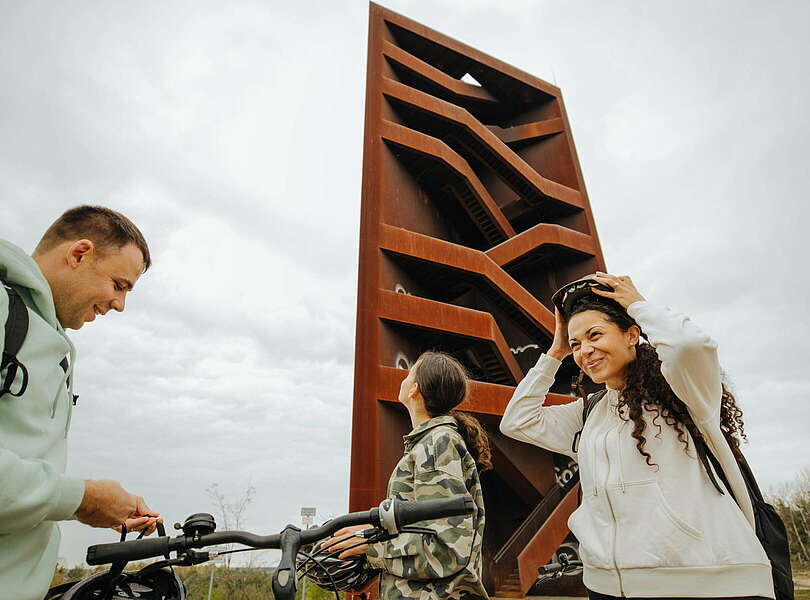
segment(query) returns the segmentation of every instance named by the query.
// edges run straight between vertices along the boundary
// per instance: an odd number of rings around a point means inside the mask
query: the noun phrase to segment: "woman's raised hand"
[[[596,287],[592,288],[592,292],[600,296],[608,298],[613,300],[620,304],[625,310],[633,303],[639,301],[644,301],[645,299],[638,291],[629,276],[616,276],[601,272],[596,272],[595,279],[599,282],[607,285],[613,289],[613,291],[607,291],[601,290]]]
[[[547,353],[547,355],[558,360],[562,360],[572,353],[568,340],[567,323],[557,307],[555,305],[555,332],[552,344]]]

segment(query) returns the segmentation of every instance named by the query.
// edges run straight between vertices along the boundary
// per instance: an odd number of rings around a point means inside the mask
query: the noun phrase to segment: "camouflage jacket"
[[[374,567],[382,570],[380,581],[380,600],[392,600],[445,598],[461,600],[489,598],[481,581],[481,549],[485,523],[483,495],[475,463],[457,429],[456,420],[445,414],[422,423],[404,437],[406,451],[389,479],[388,497],[404,500],[420,500],[450,497],[469,493],[474,498],[477,508],[475,514],[464,517],[454,517],[414,524],[436,530],[437,536],[409,533],[404,533],[391,540],[369,545],[367,549],[368,562]]]

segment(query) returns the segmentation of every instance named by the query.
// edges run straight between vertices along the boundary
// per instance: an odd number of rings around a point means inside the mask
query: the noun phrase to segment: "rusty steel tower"
[[[407,414],[396,398],[406,370],[424,349],[438,349],[452,353],[464,363],[474,379],[469,399],[459,408],[474,413],[486,426],[492,439],[495,470],[482,475],[487,513],[484,547],[485,581],[490,592],[521,597],[569,533],[565,521],[576,505],[576,490],[561,489],[555,477],[555,456],[544,450],[506,438],[498,432],[499,420],[516,384],[550,344],[554,327],[550,295],[566,282],[605,267],[560,89],[468,46],[371,3],[368,49],[350,493],[350,510],[364,510],[383,499],[389,475],[402,453],[402,436],[411,429]],[[566,403],[574,364],[564,363],[548,403]]]

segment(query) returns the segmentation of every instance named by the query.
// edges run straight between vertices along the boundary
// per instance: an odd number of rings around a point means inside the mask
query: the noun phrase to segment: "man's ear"
[[[67,249],[65,257],[69,267],[74,269],[80,266],[81,263],[93,255],[95,251],[95,245],[91,240],[85,239],[81,239],[71,244]]]
[[[412,399],[416,398],[416,397],[419,393],[419,387],[417,382],[414,382],[411,386],[408,393],[408,397]]]

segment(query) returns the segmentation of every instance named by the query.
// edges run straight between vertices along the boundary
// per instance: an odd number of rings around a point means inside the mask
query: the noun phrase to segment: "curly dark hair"
[[[684,451],[689,449],[687,430],[694,440],[703,439],[685,405],[675,394],[661,372],[661,362],[653,346],[640,340],[636,347],[636,359],[630,364],[625,384],[619,395],[619,414],[625,421],[633,420],[634,426],[631,436],[636,440],[636,447],[649,466],[657,466],[644,448],[646,423],[642,416],[644,410],[655,413],[652,422],[658,430],[657,437],[662,430],[659,419],[676,430],[678,439],[684,444]],[[720,421],[722,432],[737,459],[741,460],[740,439],[747,440],[741,411],[727,383],[723,380]],[[570,319],[573,315],[590,310],[598,311],[624,331],[637,324],[618,303],[610,299],[590,295],[577,299],[566,317]],[[585,391],[580,387],[577,393],[585,398]],[[627,408],[626,414],[621,410],[623,406]]]

